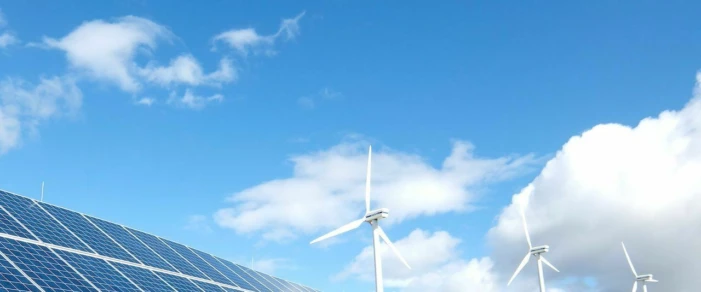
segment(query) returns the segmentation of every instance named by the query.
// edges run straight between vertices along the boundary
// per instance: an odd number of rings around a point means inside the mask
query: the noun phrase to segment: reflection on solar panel
[[[0,291],[178,291],[297,292],[318,291],[313,289],[238,265],[195,249],[146,233],[0,190]]]

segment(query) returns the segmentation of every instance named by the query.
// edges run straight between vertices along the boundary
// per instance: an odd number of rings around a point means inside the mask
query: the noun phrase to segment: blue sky
[[[397,4],[366,1],[288,1],[266,4],[241,1],[67,1],[0,1],[0,51],[0,188],[38,198],[42,181],[46,181],[46,201],[172,239],[240,262],[250,262],[279,276],[327,291],[369,291],[373,283],[363,280],[363,249],[370,243],[367,229],[352,233],[325,247],[309,246],[308,241],[361,214],[366,146],[372,144],[377,154],[377,200],[402,209],[392,212],[387,231],[396,242],[407,238],[403,251],[427,267],[410,273],[389,272],[406,291],[438,271],[461,271],[473,257],[494,260],[493,275],[501,288],[521,258],[493,255],[508,246],[511,198],[529,184],[542,191],[541,199],[573,188],[538,176],[547,161],[574,168],[581,159],[560,164],[555,156],[574,137],[588,131],[593,142],[571,147],[587,153],[614,151],[596,147],[628,136],[608,133],[595,125],[617,123],[646,134],[646,128],[636,127],[641,120],[671,109],[674,117],[690,123],[681,140],[698,141],[699,120],[689,116],[695,74],[701,66],[701,38],[697,13],[701,4],[685,1],[654,1],[566,3],[547,1],[537,3],[445,1],[439,4],[414,1]],[[414,241],[443,246],[446,259],[423,262]],[[559,279],[606,275],[605,268],[596,266],[558,275]],[[698,202],[698,182],[676,189],[680,202]],[[681,157],[672,146],[635,151],[643,159],[659,154]],[[556,231],[534,218],[534,233],[547,237]],[[321,218],[285,219],[298,212],[308,215],[324,207]],[[639,176],[631,175],[631,190],[645,189]],[[286,202],[298,202],[304,212],[285,210]],[[514,233],[514,245],[525,250],[522,233]],[[686,163],[697,163],[701,157],[685,153]],[[543,207],[533,211],[533,217],[554,212]],[[601,290],[620,286],[606,279]],[[577,205],[577,199],[560,201],[563,206]],[[641,138],[630,138],[634,149]],[[561,261],[576,260],[554,254]]]

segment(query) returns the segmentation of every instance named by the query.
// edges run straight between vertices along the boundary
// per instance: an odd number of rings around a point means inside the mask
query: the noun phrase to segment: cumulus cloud
[[[488,257],[466,261],[461,259],[458,246],[462,241],[444,231],[429,232],[421,229],[416,229],[407,236],[394,242],[396,247],[413,268],[408,270],[384,243],[380,245],[380,252],[383,263],[383,279],[387,288],[396,288],[400,291],[431,291],[452,292],[473,291],[492,292],[496,291],[497,276],[492,272],[493,263]],[[362,250],[344,270],[335,276],[336,280],[354,278],[362,281],[374,283],[374,263],[372,246],[370,245]]]
[[[223,42],[240,53],[245,56],[250,52],[257,53],[273,54],[276,52],[272,49],[272,45],[280,38],[288,40],[296,38],[299,34],[299,21],[306,13],[302,12],[293,18],[283,20],[277,32],[271,35],[259,35],[254,28],[233,29],[222,33],[214,37],[214,42]]]
[[[5,48],[11,45],[18,43],[19,41],[12,33],[5,31],[0,31],[0,49]],[[4,28],[7,24],[7,22],[1,9],[0,10],[0,29]]]
[[[348,141],[322,151],[295,156],[290,159],[294,166],[293,177],[268,181],[233,194],[228,200],[233,206],[220,209],[214,215],[215,221],[221,226],[242,233],[261,232],[265,235],[276,234],[308,234],[331,230],[361,216],[364,211],[364,193],[367,157],[367,143],[360,141]],[[494,158],[479,158],[474,156],[472,144],[460,141],[454,143],[452,152],[438,169],[432,166],[419,156],[390,150],[373,152],[372,208],[389,207],[392,214],[384,223],[390,224],[418,216],[469,210],[479,188],[488,183],[505,180],[522,173],[537,160],[531,155]]]
[[[134,61],[137,51],[151,53],[156,47],[158,38],[171,38],[172,34],[169,29],[148,19],[132,16],[120,17],[114,22],[99,20],[87,21],[61,39],[56,39],[45,37],[44,42],[48,47],[64,50],[70,63],[74,68],[86,71],[89,75],[99,79],[116,83],[122,89],[129,92],[135,92],[139,90],[141,85],[134,75],[138,67]]]
[[[518,211],[519,204],[528,204],[526,214],[534,245],[548,244],[552,249],[547,258],[563,272],[547,275],[552,280],[591,277],[597,278],[599,292],[631,290],[633,279],[620,244],[624,241],[639,274],[652,273],[661,281],[649,285],[657,291],[695,291],[701,283],[701,279],[697,276],[701,242],[701,213],[701,135],[701,75],[699,73],[694,96],[680,111],[663,111],[659,116],[644,119],[634,127],[617,124],[602,124],[570,139],[545,167],[538,177],[513,198],[513,203],[505,208],[488,235],[501,274],[510,276],[527,249]]]
[[[185,84],[193,86],[206,85],[221,86],[221,84],[230,82],[236,80],[236,73],[232,61],[228,58],[224,58],[220,61],[219,70],[206,74],[197,60],[191,55],[182,55],[172,60],[168,66],[158,66],[152,63],[143,68],[139,69],[138,73],[148,81],[154,83],[165,86],[169,86],[173,84]]]
[[[20,79],[7,78],[0,82],[0,154],[3,154],[20,144],[23,134],[27,132],[31,133],[36,132],[37,127],[41,122],[51,118],[74,114],[82,105],[82,93],[71,78],[61,77],[52,77],[50,78],[41,78],[38,84],[34,85]]]

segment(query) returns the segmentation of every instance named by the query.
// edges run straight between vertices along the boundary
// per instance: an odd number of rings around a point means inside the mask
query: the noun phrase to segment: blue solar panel
[[[261,291],[281,291],[281,289],[276,285],[263,278],[259,274],[252,270],[246,267],[238,265],[234,263],[218,258],[218,259],[228,267],[243,277],[246,275],[247,277],[247,281],[257,287]]]
[[[192,276],[199,277],[205,279],[210,279],[201,272],[172,249],[170,248],[158,238],[152,235],[129,228],[127,228],[130,232],[141,240],[182,273]]]
[[[42,288],[47,291],[97,291],[49,249],[42,246],[22,242],[0,237],[0,252],[4,254],[34,281]]]
[[[133,282],[145,291],[174,291],[174,289],[168,285],[155,274],[149,270],[137,267],[127,265],[115,262],[112,262],[112,265],[120,271]]]
[[[23,227],[6,212],[4,208],[0,208],[0,232],[21,237],[36,240],[38,239],[32,235],[28,230]]]
[[[42,241],[62,246],[90,252],[90,249],[82,243],[78,238],[74,236],[56,221],[37,204],[32,200],[0,191],[0,199],[5,209],[21,222],[37,236]]]
[[[282,291],[288,292],[290,291],[294,291],[284,285],[278,281],[273,277],[267,274],[258,271],[252,270],[248,273],[254,273],[258,274],[258,275],[274,285]]]
[[[192,281],[202,289],[207,292],[221,292],[226,291],[225,289],[217,285],[194,280],[196,281]]]
[[[309,290],[305,287],[296,283],[295,283],[288,281],[285,280],[288,284],[292,286],[298,290],[302,292],[309,292]]]
[[[198,269],[205,274],[214,281],[221,283],[230,285],[237,286],[237,285],[215,269],[187,247],[182,245],[168,240],[160,239]]]
[[[67,262],[99,289],[105,291],[129,291],[140,292],[140,289],[130,282],[105,261],[101,259],[69,252],[58,250],[55,251]]]
[[[247,281],[257,282],[255,280],[246,275],[239,275],[237,274],[221,262],[211,255],[195,249],[190,249],[194,252],[208,263],[215,267],[219,271],[225,275],[226,277],[230,279],[238,286],[251,291],[256,291],[261,292],[268,291],[267,289],[263,289],[256,287]]]
[[[139,262],[97,228],[86,219],[78,213],[50,205],[41,203],[42,207],[51,214],[65,226],[92,248],[99,254],[110,257],[138,263]]]
[[[9,291],[13,292],[18,291],[42,291],[35,286],[23,275],[2,256],[0,254],[0,290],[5,291]]]
[[[173,287],[178,291],[201,291],[203,290],[189,280],[189,279],[159,272],[154,272],[172,287]]]
[[[86,216],[90,221],[94,223],[102,230],[140,260],[144,264],[150,266],[172,271],[177,271],[146,246],[124,229],[122,226],[99,219],[88,216]]]

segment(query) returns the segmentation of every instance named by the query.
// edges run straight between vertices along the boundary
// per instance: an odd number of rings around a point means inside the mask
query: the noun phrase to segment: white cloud
[[[548,244],[552,248],[547,258],[563,272],[547,274],[550,280],[561,280],[567,277],[596,277],[601,291],[623,291],[631,289],[633,279],[620,244],[624,240],[638,273],[653,273],[661,282],[652,284],[650,288],[659,291],[696,291],[701,283],[701,279],[697,276],[701,242],[701,208],[701,91],[701,74],[697,74],[695,96],[681,111],[664,111],[657,117],[644,119],[635,127],[613,124],[598,125],[579,136],[572,137],[545,167],[537,178],[513,198],[514,203],[506,208],[499,217],[497,226],[490,230],[489,237],[500,273],[510,276],[527,249],[516,202],[528,202],[527,217],[534,245]]]
[[[380,251],[383,263],[383,277],[386,288],[400,288],[400,291],[432,291],[451,292],[474,291],[490,292],[497,291],[496,286],[497,279],[492,271],[493,263],[489,258],[475,259],[465,261],[461,259],[458,246],[462,241],[444,231],[438,231],[431,233],[417,228],[406,237],[393,242],[397,248],[411,266],[411,270],[407,269],[384,243],[380,245]],[[336,280],[352,278],[367,282],[374,283],[374,263],[372,246],[370,245],[362,250],[344,270],[335,276]]]
[[[184,95],[178,98],[176,92],[172,92],[168,100],[168,103],[177,105],[183,107],[197,110],[202,109],[211,103],[216,102],[222,102],[224,98],[222,94],[215,94],[207,97],[194,94],[191,89],[186,89]]]
[[[3,32],[1,33],[0,34],[0,49],[5,48],[11,45],[18,43],[19,41],[12,33],[8,32]],[[1,9],[0,10],[0,28],[2,28],[6,26],[7,22]]]
[[[312,109],[315,107],[315,103],[313,99],[310,97],[306,96],[304,97],[300,97],[298,100],[298,104],[303,108],[308,109]]]
[[[330,230],[360,217],[364,210],[364,186],[367,157],[367,144],[362,142],[344,142],[327,150],[292,157],[294,172],[292,177],[265,182],[234,194],[228,200],[235,205],[217,211],[214,216],[219,225],[242,233],[261,232],[265,234],[278,234],[282,231],[311,234]],[[441,168],[435,168],[418,156],[390,150],[373,152],[372,208],[387,207],[391,209],[391,216],[383,222],[388,224],[419,216],[468,210],[476,195],[475,190],[487,183],[504,180],[524,172],[535,161],[532,155],[520,157],[504,157],[493,159],[477,158],[473,156],[473,146],[465,142],[454,142],[452,153],[443,162]]]
[[[40,122],[56,117],[74,114],[82,105],[82,93],[71,78],[52,77],[51,78],[41,78],[39,84],[35,86],[19,79],[7,78],[0,82],[0,154],[5,153],[20,144],[23,133],[27,132],[31,133],[36,132],[36,128]]]
[[[208,233],[212,232],[212,229],[209,223],[208,217],[203,215],[192,215],[188,217],[186,225],[185,224],[184,229],[191,231],[201,232]]]
[[[152,63],[143,68],[139,69],[139,74],[144,77],[147,81],[165,86],[169,86],[173,84],[185,84],[193,86],[204,85],[208,85],[219,86],[224,83],[233,82],[236,78],[236,72],[230,59],[224,58],[220,61],[219,70],[205,74],[199,62],[191,55],[182,55],[172,60],[168,67],[157,66]]]
[[[299,20],[304,16],[305,12],[303,12],[292,18],[283,20],[278,31],[274,34],[270,35],[259,35],[254,28],[234,29],[224,32],[214,37],[214,42],[222,41],[245,56],[250,52],[257,53],[273,54],[276,52],[271,48],[278,38],[283,37],[288,40],[296,38],[299,34]]]
[[[136,104],[140,105],[149,106],[153,105],[155,103],[155,99],[150,97],[143,97],[136,101]]]
[[[157,45],[157,38],[172,38],[172,33],[164,26],[143,18],[132,16],[118,18],[115,22],[108,22],[101,20],[95,20],[86,22],[64,37],[59,40],[48,38],[44,38],[44,43],[49,47],[64,50],[72,66],[78,69],[86,71],[89,76],[99,79],[116,83],[122,89],[129,92],[136,92],[141,88],[141,84],[136,78],[134,73],[138,68],[133,59],[139,50],[149,54]]]

